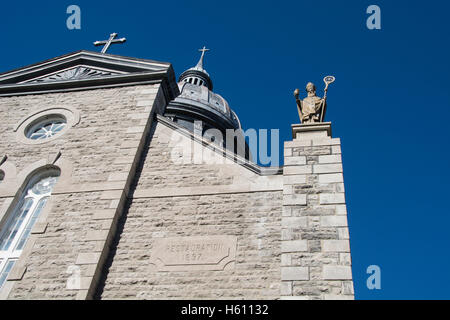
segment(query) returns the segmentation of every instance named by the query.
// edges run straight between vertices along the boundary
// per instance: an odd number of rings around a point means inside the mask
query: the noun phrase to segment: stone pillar
[[[292,125],[293,140],[285,142],[284,151],[285,157],[283,175],[283,201],[281,255],[281,299],[354,299],[346,205],[345,201],[340,139],[331,137],[331,123],[315,123],[313,124],[298,124]]]

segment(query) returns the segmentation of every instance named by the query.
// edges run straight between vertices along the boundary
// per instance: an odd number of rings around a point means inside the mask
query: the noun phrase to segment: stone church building
[[[198,64],[182,73],[177,81],[171,63],[86,51],[79,51],[0,74],[0,299],[354,299],[349,239],[339,138],[332,138],[330,122],[292,125],[293,140],[284,142],[284,167],[261,167],[254,163],[241,129],[237,106],[233,111],[225,99],[213,90],[213,80],[203,67],[203,54]],[[210,131],[224,133],[224,140],[212,141]],[[234,137],[225,136],[225,132],[231,129],[236,133]]]

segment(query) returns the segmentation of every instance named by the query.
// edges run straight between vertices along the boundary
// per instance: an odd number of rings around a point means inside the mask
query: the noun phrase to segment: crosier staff
[[[335,81],[335,77],[333,76],[325,76],[323,80],[325,84],[324,94],[323,99],[323,109],[321,113],[320,122],[323,122],[326,111],[326,106],[327,108],[326,101],[328,88],[329,84],[333,83]]]

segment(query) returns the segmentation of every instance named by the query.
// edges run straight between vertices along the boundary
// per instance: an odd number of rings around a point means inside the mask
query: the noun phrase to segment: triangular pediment
[[[133,58],[87,51],[78,51],[28,66],[0,74],[0,96],[44,92],[50,92],[88,88],[110,87],[116,85],[160,82],[166,79],[170,89],[176,95],[177,90],[174,72],[170,63],[144,59]]]

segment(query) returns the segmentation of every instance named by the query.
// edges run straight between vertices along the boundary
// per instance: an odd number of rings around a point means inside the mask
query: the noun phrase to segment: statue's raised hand
[[[295,89],[294,93],[294,97],[297,98],[298,98],[299,94],[299,89]]]

